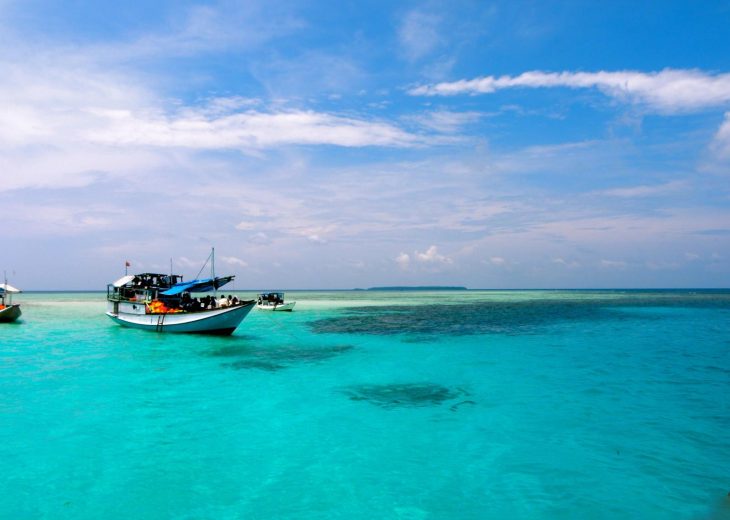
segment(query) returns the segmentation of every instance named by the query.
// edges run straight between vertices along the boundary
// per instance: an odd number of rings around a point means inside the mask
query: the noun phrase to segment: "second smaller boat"
[[[260,293],[257,297],[257,308],[262,310],[277,311],[286,311],[291,312],[296,304],[296,301],[285,302],[283,292],[271,292],[267,293]]]

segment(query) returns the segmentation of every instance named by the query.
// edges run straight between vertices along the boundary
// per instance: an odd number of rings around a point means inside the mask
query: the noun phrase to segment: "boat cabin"
[[[261,293],[257,295],[257,303],[260,305],[279,305],[284,303],[284,292],[270,292],[268,293]]]
[[[171,288],[175,285],[183,282],[183,276],[173,274],[144,273],[135,275],[127,275],[107,286],[107,299],[111,301],[138,301],[142,302],[157,299],[161,293]]]

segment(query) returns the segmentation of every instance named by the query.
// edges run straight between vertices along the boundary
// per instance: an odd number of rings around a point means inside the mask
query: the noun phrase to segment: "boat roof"
[[[119,279],[111,284],[115,287],[121,287],[133,281],[135,277],[134,275],[125,275],[125,276]]]
[[[14,287],[8,284],[0,284],[0,294],[9,293],[18,293],[22,292],[21,290]]]
[[[168,296],[175,296],[185,292],[207,292],[221,287],[233,280],[236,276],[227,276],[223,277],[219,277],[193,280],[188,282],[181,282],[174,285],[170,288],[160,293],[161,295]]]
[[[172,274],[150,273],[142,273],[134,275],[126,275],[112,283],[113,286],[118,288],[128,286],[135,284],[143,288],[157,288],[168,289],[179,283],[182,283],[183,278],[182,275]]]

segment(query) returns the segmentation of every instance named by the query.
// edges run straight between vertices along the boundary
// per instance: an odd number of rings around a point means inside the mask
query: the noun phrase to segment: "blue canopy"
[[[221,277],[193,280],[193,281],[177,283],[167,290],[159,294],[169,296],[175,296],[185,292],[206,292],[219,288],[233,280],[234,276],[227,276],[225,277]]]

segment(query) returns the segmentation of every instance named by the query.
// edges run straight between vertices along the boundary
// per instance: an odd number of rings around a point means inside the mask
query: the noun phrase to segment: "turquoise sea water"
[[[104,294],[23,294],[23,322],[0,327],[0,518],[17,519],[283,519],[682,518],[730,518],[730,291],[541,291],[511,292],[470,291],[466,292],[289,292],[298,303],[294,314],[253,311],[232,337],[166,335],[120,328],[104,316]]]

